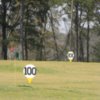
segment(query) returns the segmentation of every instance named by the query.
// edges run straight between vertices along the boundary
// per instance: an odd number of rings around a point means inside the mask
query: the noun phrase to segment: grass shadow
[[[22,84],[24,85],[18,85],[18,87],[27,88],[32,88],[32,86],[26,85]]]

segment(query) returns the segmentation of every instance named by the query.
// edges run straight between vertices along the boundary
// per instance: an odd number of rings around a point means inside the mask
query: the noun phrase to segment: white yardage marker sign
[[[25,66],[23,70],[23,72],[28,81],[28,83],[32,83],[33,78],[36,76],[36,67],[34,65],[30,64],[29,64]]]
[[[73,51],[69,51],[67,54],[68,59],[71,63],[74,58],[74,52]]]

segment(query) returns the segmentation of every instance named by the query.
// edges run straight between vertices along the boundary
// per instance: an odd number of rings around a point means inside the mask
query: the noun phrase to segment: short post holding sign
[[[34,65],[30,64],[27,65],[23,68],[23,72],[28,81],[28,83],[32,83],[32,81],[36,74],[36,67]]]
[[[71,63],[73,61],[74,57],[74,52],[73,51],[69,51],[67,54],[68,59]]]

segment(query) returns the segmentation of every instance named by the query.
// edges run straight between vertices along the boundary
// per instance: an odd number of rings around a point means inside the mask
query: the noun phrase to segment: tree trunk
[[[28,60],[28,50],[27,37],[27,28],[25,31],[25,60]]]
[[[82,21],[82,17],[81,19],[82,15],[83,12],[82,7],[81,6],[80,10],[79,23],[79,29],[80,27],[79,36],[79,61],[84,61],[84,51],[83,47],[84,49],[83,45],[84,47],[83,42],[83,35],[82,31],[84,30],[81,29],[81,25],[80,25]]]
[[[40,46],[41,44],[40,49],[40,59],[42,62],[43,58],[43,39],[42,34],[41,32],[40,42]]]
[[[76,2],[75,7],[76,7],[76,11],[75,24],[76,37],[76,50],[77,62],[79,59],[78,60],[79,55],[78,53],[79,45],[78,46],[79,39],[79,25],[78,12],[78,6],[79,6],[78,2]]]
[[[28,19],[29,16],[28,11],[28,6],[27,9],[27,16],[26,14],[27,18],[26,21],[27,19],[26,23],[25,32],[25,60],[28,60],[28,42],[27,38],[28,30],[28,21],[29,17]]]
[[[79,38],[79,61],[84,61],[84,53],[83,46],[82,33],[80,33]]]
[[[23,21],[24,9],[24,0],[21,0],[20,11],[20,38],[21,48],[22,60],[24,60],[24,34],[23,29],[24,31],[23,25]]]
[[[87,62],[89,62],[89,47],[90,47],[89,43],[90,39],[89,38],[90,34],[90,30],[89,19],[89,10],[87,13],[87,21],[88,25],[87,30]]]
[[[7,40],[6,27],[6,13],[7,11],[6,6],[6,2],[2,0],[2,5],[3,5],[2,9],[3,7],[2,20],[2,49],[3,59],[7,60],[7,43],[8,45]]]

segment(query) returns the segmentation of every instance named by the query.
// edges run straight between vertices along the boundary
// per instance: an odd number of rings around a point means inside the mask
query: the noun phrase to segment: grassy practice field
[[[38,62],[32,61],[0,61],[0,100],[100,100],[100,63],[78,63],[72,62],[74,63],[66,62],[59,62],[55,61],[47,62],[42,62],[36,61]],[[27,64],[33,64],[36,66],[37,70],[37,74],[35,78],[33,80],[32,84],[28,84],[26,79],[23,74],[23,67]]]

